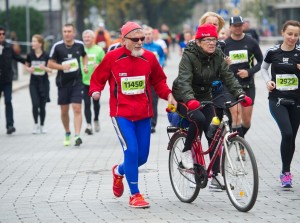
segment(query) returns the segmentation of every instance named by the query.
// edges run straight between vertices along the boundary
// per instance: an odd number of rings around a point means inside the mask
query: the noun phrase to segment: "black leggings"
[[[191,118],[191,116],[187,114],[187,108],[184,104],[180,103],[178,103],[177,110],[178,113],[185,117],[186,117],[190,120],[190,124],[188,129],[188,133],[186,138],[185,145],[183,152],[191,149],[193,141],[196,137],[197,131],[198,128],[200,137],[202,136],[203,130],[208,141],[208,145],[210,145],[212,140],[212,139],[206,136],[207,130],[211,122],[213,117],[215,116],[215,112],[212,106],[208,105],[203,108],[204,109],[199,109],[193,112],[193,116]],[[220,160],[218,156],[217,158],[213,165],[212,170],[215,174],[219,172],[220,170],[219,166]],[[210,155],[210,159],[215,151],[211,151],[209,155]]]
[[[47,88],[47,86],[43,86],[46,88],[44,88],[39,84],[30,84],[29,89],[32,102],[32,111],[35,124],[38,124],[38,116],[40,116],[40,125],[44,126],[44,123],[46,115],[46,104],[49,99],[49,91]]]
[[[83,96],[84,104],[84,112],[87,124],[91,124],[92,115],[91,113],[91,98],[88,94],[89,90],[89,86],[85,85],[84,86],[84,92]],[[93,101],[94,115],[94,121],[98,121],[100,110],[100,101],[92,99]]]
[[[278,101],[277,99],[269,99],[269,109],[279,128],[280,129],[282,138],[280,148],[281,152],[282,166],[282,172],[290,172],[290,167],[293,157],[295,149],[295,144],[296,136],[298,131],[300,120],[300,104],[299,102],[294,105],[284,106],[286,105],[276,105]]]

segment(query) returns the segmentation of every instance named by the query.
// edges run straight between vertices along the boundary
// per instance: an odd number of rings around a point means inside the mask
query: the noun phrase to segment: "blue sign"
[[[227,18],[228,20],[229,14],[228,10],[224,9],[220,9],[219,8],[218,13],[222,18],[226,20]]]
[[[231,2],[234,6],[238,6],[236,5],[240,4],[240,0],[231,0]]]

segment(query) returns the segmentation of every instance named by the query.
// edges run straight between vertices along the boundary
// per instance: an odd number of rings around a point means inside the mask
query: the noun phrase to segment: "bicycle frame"
[[[226,141],[230,138],[235,136],[239,133],[235,132],[230,132],[230,128],[228,122],[228,118],[226,114],[224,114],[223,117],[222,121],[217,129],[212,141],[209,147],[206,151],[203,151],[203,149],[201,141],[199,135],[196,139],[193,144],[192,149],[193,147],[194,157],[195,163],[207,168],[207,174],[209,178],[211,177],[212,167],[216,160],[218,156],[222,158],[223,149],[223,145],[225,146],[225,150],[227,150],[227,145]],[[209,154],[209,153],[214,150],[213,156],[212,157],[207,167],[206,163],[205,160],[205,155]]]

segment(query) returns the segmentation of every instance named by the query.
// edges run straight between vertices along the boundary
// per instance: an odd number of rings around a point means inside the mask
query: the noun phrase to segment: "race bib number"
[[[122,77],[121,80],[121,89],[123,94],[128,95],[133,95],[140,94],[144,93],[145,87],[145,76],[137,76],[135,77]]]
[[[231,64],[237,64],[241,63],[248,62],[248,51],[246,50],[234,50],[236,51],[231,51],[229,52],[229,56],[232,62]]]
[[[34,69],[33,73],[31,74],[39,76],[45,75],[45,71],[40,68],[41,65],[45,65],[45,61],[33,61],[32,60],[31,65]]]
[[[96,54],[88,54],[88,65],[92,65],[96,64]]]
[[[62,65],[67,64],[71,65],[70,66],[70,70],[64,70],[64,73],[68,73],[76,71],[79,69],[79,65],[77,59],[72,59],[62,62]]]
[[[277,74],[276,77],[276,89],[278,90],[285,91],[290,90],[294,90],[298,89],[298,77],[294,74]]]

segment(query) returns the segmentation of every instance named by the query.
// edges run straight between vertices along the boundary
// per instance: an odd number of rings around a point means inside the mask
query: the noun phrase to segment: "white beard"
[[[142,55],[144,52],[144,50],[142,49],[138,50],[132,50],[131,55],[135,57],[137,57],[142,56]]]

